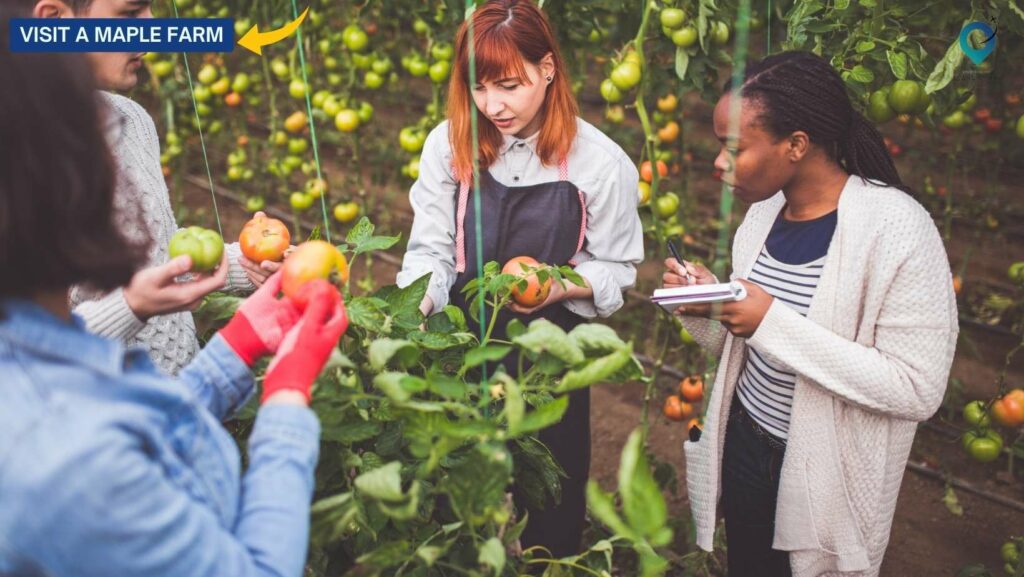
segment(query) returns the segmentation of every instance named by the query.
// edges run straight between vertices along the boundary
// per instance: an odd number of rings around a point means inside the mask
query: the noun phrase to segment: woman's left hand
[[[746,287],[747,297],[740,301],[722,303],[720,307],[712,306],[711,318],[718,320],[735,336],[743,338],[750,338],[758,328],[772,303],[774,298],[758,285],[743,279],[736,279]]]

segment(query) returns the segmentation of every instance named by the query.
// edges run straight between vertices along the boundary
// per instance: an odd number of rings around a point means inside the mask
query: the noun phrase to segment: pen
[[[694,280],[693,276],[689,272],[686,268],[686,264],[683,260],[674,242],[670,238],[666,242],[668,248],[672,256],[683,266],[686,272],[687,284],[693,284]]]

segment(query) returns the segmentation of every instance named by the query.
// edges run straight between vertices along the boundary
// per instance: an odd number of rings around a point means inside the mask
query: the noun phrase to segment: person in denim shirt
[[[88,67],[76,54],[15,54],[0,49],[0,142],[17,143],[0,156],[0,405],[0,574],[7,576],[112,576],[181,577],[301,576],[306,556],[314,469],[318,456],[319,422],[308,407],[310,387],[347,325],[340,294],[324,281],[308,285],[308,306],[300,312],[288,299],[276,299],[281,275],[275,275],[240,307],[236,314],[175,380],[157,371],[145,351],[88,333],[68,307],[67,288],[78,282],[109,290],[128,281],[145,259],[145,246],[134,246],[118,233],[112,214],[113,172],[103,130],[105,117],[97,102]],[[275,353],[264,382],[262,404],[248,443],[248,470],[242,473],[238,448],[221,423],[252,396],[255,383],[249,367],[259,357]],[[0,45],[7,46],[9,10],[0,5]]]

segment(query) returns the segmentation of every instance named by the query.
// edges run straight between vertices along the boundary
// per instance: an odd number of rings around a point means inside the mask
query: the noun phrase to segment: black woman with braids
[[[930,418],[943,398],[958,331],[951,272],[942,241],[929,214],[908,195],[876,129],[852,105],[843,82],[826,60],[806,52],[774,54],[750,66],[740,87],[728,87],[714,110],[714,129],[723,146],[714,164],[737,197],[750,205],[733,241],[731,278],[746,285],[748,297],[713,308],[695,305],[678,310],[686,327],[710,353],[721,357],[702,435],[685,443],[688,489],[700,548],[711,551],[718,505],[725,520],[729,576],[878,576],[887,544],[902,476],[918,422]],[[665,286],[718,282],[706,268],[668,260]],[[735,104],[739,123],[729,122]]]

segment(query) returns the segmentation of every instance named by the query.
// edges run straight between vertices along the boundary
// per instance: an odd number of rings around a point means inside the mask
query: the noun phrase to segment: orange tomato
[[[963,281],[962,277],[959,275],[954,275],[952,282],[955,295],[959,295],[962,289]]]
[[[324,279],[335,282],[340,285],[347,282],[349,272],[346,258],[336,247],[327,242],[318,240],[304,242],[290,253],[282,268],[282,292],[300,307],[304,307],[306,303],[300,289],[308,282],[315,279]]]
[[[679,387],[679,391],[682,398],[691,403],[695,403],[701,401],[704,396],[704,385],[703,378],[699,375],[691,375],[681,380]]]
[[[527,288],[521,292],[516,285],[512,288],[511,292],[513,300],[522,306],[529,307],[537,306],[546,300],[550,292],[552,278],[548,278],[545,283],[541,284],[537,275],[531,271],[538,269],[542,266],[538,261],[528,256],[517,256],[506,262],[502,269],[502,273],[516,276],[527,280]]]
[[[242,102],[241,95],[236,92],[230,92],[224,96],[224,100],[226,104],[230,107],[235,107],[239,106]]]
[[[653,173],[650,161],[645,161],[641,164],[640,171],[640,175],[642,180],[649,183],[653,181]],[[668,173],[668,167],[664,161],[659,160],[657,163],[657,167],[660,177],[665,177]]]
[[[677,395],[670,395],[665,401],[663,408],[663,413],[666,418],[673,421],[683,421],[693,416],[694,412],[694,408],[692,404],[685,402]]]
[[[996,422],[1008,427],[1016,427],[1024,424],[1024,391],[1018,389],[1013,392],[1009,393],[1001,398],[994,401],[990,409],[991,415]]]
[[[245,224],[239,237],[239,243],[242,254],[253,263],[260,263],[264,261],[279,261],[283,259],[285,252],[290,245],[290,234],[288,228],[282,221],[261,215],[253,218]]]
[[[697,427],[700,430],[702,430],[704,425],[703,419],[699,417],[694,417],[687,422],[685,429],[688,433],[693,427]]]
[[[680,128],[677,122],[673,121],[669,121],[665,126],[658,130],[658,136],[662,143],[673,143],[679,136]]]

